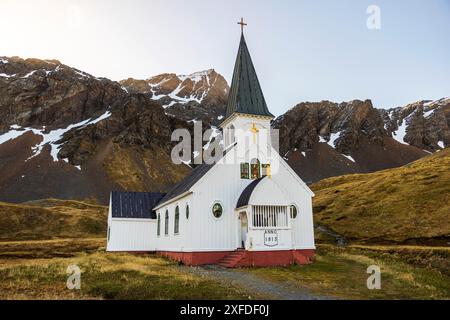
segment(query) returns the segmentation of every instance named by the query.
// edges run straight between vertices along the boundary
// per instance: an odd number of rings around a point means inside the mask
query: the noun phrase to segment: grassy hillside
[[[450,240],[450,148],[426,157],[403,167],[366,174],[360,174],[343,176],[326,179],[312,185],[312,189],[316,194],[314,201],[314,216],[316,224],[327,228],[343,236],[349,241],[389,243],[422,243],[443,244],[447,245]]]
[[[88,238],[103,237],[106,235],[107,213],[107,207],[77,201],[49,199],[24,203],[25,204],[13,204],[0,202],[0,241],[43,240],[62,238]]]

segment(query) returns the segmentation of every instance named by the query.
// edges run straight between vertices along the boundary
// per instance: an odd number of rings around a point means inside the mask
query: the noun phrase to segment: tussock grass
[[[312,185],[312,189],[316,194],[314,201],[314,218],[316,224],[322,225],[335,232],[342,235],[351,241],[373,243],[406,243],[439,244],[448,245],[450,234],[450,149],[446,149],[433,155],[424,158],[403,167],[366,174],[360,174],[343,176],[326,179]]]

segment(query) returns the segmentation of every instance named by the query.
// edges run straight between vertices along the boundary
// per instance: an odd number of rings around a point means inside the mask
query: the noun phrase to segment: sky
[[[221,74],[230,82],[240,37],[240,27],[236,24],[242,16],[248,24],[244,31],[249,49],[270,110],[278,116],[299,102],[328,100],[339,102],[357,99],[371,99],[375,107],[386,108],[401,106],[422,99],[433,100],[450,96],[450,0],[348,0],[344,1],[326,0],[145,0],[0,0],[0,56],[19,56],[24,58],[57,59],[63,63],[97,76],[118,80],[130,77],[142,79],[161,73],[169,72],[187,74],[212,68]]]

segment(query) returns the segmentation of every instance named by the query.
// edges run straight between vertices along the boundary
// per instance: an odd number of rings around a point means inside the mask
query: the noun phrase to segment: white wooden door
[[[245,243],[247,238],[248,230],[248,222],[247,215],[245,212],[241,212],[240,215],[240,221],[241,225],[240,236],[241,242],[240,244],[242,248],[245,248]]]

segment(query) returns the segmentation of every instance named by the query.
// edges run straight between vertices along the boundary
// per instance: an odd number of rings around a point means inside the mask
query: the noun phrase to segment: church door
[[[245,243],[247,238],[248,228],[248,222],[247,215],[245,212],[241,212],[240,215],[241,230],[240,231],[241,247],[244,248],[245,248]]]

